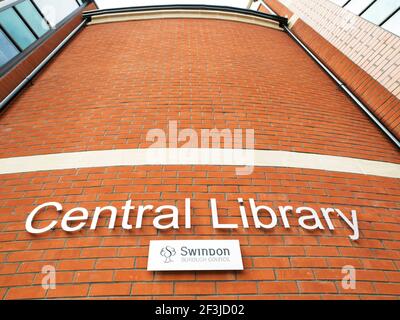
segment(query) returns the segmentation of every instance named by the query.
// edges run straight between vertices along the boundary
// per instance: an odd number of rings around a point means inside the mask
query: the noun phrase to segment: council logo
[[[171,257],[176,255],[176,251],[173,247],[169,246],[167,246],[161,249],[163,250],[160,251],[160,255],[165,258],[164,263],[170,263],[174,261],[171,258]]]

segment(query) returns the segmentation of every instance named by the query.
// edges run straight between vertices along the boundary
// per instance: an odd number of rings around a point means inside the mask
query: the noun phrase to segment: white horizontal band
[[[400,178],[400,164],[344,157],[315,154],[284,151],[238,149],[196,148],[150,148],[146,149],[126,149],[90,151],[17,157],[0,159],[0,174],[5,174],[66,169],[100,167],[121,166],[160,165],[211,165],[261,167],[282,167],[312,169],[371,175],[395,178]]]
[[[175,10],[168,10],[146,11],[133,12],[111,13],[91,16],[91,20],[88,24],[90,25],[119,22],[144,20],[163,19],[205,19],[222,20],[246,23],[275,29],[282,30],[278,22],[255,16],[232,12],[222,11],[216,11],[204,9],[195,9],[187,10],[177,9]]]

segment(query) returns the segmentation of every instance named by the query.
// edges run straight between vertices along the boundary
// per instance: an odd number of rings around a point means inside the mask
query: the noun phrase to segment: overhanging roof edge
[[[122,8],[100,9],[87,11],[83,13],[83,17],[90,19],[93,17],[108,14],[118,13],[141,12],[155,11],[178,10],[199,10],[218,11],[223,12],[238,13],[255,17],[262,18],[266,19],[271,21],[278,22],[281,27],[288,25],[288,19],[282,16],[272,15],[268,14],[247,9],[238,8],[226,6],[202,5],[157,5],[155,6],[124,7]]]

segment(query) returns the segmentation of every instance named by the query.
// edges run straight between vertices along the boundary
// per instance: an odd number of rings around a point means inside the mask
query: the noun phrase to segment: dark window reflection
[[[13,8],[11,8],[0,12],[0,24],[8,34],[12,37],[19,47],[23,50],[25,49],[36,40],[35,36],[32,33],[22,20],[17,14]]]

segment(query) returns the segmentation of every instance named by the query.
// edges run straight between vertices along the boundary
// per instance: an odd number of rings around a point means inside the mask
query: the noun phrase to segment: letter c
[[[36,214],[42,209],[48,206],[52,206],[56,207],[57,211],[60,212],[62,211],[62,206],[60,203],[56,202],[47,202],[37,207],[28,215],[25,226],[26,230],[30,233],[34,234],[38,234],[46,232],[52,229],[57,223],[57,221],[52,220],[51,224],[46,227],[38,229],[37,228],[33,228],[32,223],[33,220]]]

